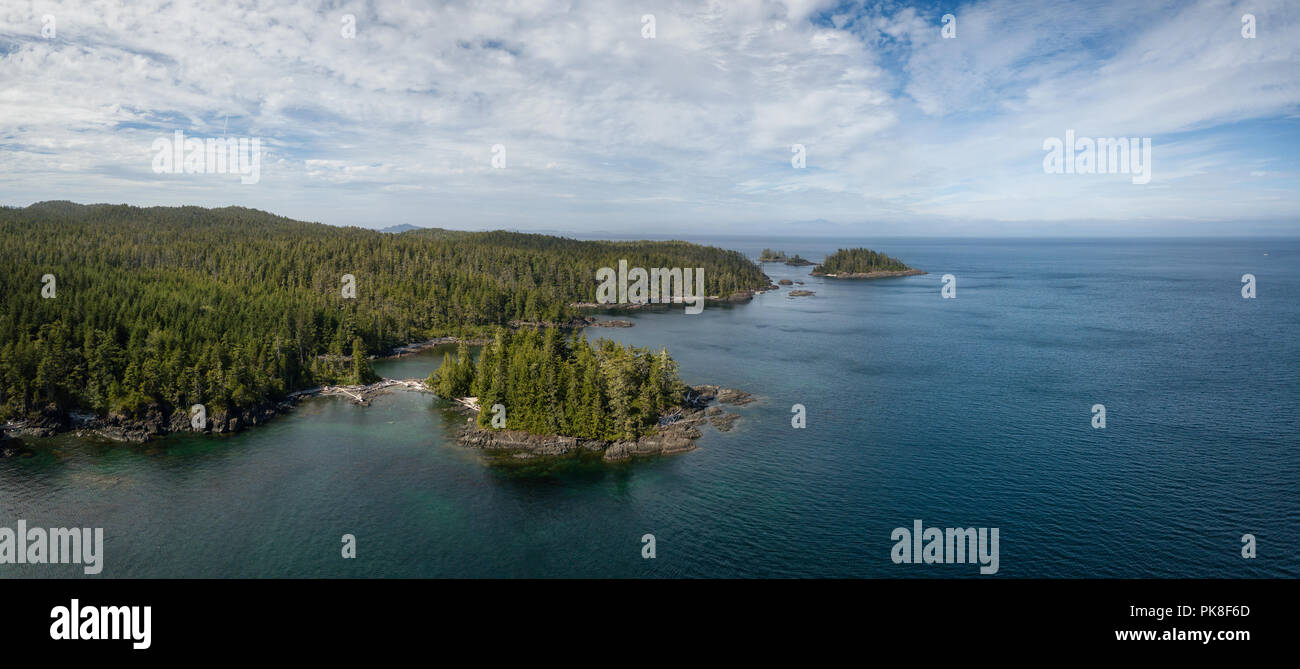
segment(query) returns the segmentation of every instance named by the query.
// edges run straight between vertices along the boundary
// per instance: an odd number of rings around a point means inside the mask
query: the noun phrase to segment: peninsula
[[[365,387],[380,381],[369,363],[378,355],[408,353],[438,341],[489,341],[498,329],[559,325],[567,331],[593,326],[620,327],[630,322],[594,320],[580,305],[595,302],[597,270],[625,262],[636,267],[707,267],[702,291],[726,301],[745,301],[772,284],[757,265],[739,252],[677,241],[590,241],[504,231],[468,232],[431,228],[389,232],[298,221],[249,208],[149,207],[54,201],[0,209],[0,332],[0,437],[42,437],[64,431],[89,431],[118,440],[141,441],[175,431],[232,432],[263,422],[291,407],[298,398],[330,388]],[[614,384],[608,401],[636,403],[638,388]]]

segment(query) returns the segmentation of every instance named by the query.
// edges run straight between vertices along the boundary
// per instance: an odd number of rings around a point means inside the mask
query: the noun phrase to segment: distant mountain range
[[[571,231],[565,231],[546,229],[512,230],[502,230],[509,232],[517,232],[523,234],[536,234],[552,236],[573,237],[579,234]],[[400,233],[417,230],[422,230],[435,229],[430,227],[407,224],[398,224],[379,229],[376,231],[387,233]],[[609,236],[598,233],[593,233],[599,236],[590,238],[594,239],[604,239]],[[645,236],[638,237],[628,236],[629,239],[641,239]],[[584,234],[593,234],[591,233],[581,233]]]
[[[399,224],[379,229],[379,232],[392,233],[400,233],[415,230],[424,229],[419,226],[408,224]]]

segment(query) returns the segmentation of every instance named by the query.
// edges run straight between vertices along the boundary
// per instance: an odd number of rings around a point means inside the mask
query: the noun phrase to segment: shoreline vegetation
[[[626,261],[635,266],[705,266],[707,303],[743,302],[774,286],[758,266],[738,252],[677,241],[603,242],[510,232],[467,232],[428,228],[396,234],[302,222],[247,208],[151,207],[44,202],[25,207],[0,207],[0,260],[8,270],[0,276],[0,433],[5,453],[16,449],[14,436],[44,437],[63,431],[138,443],[168,432],[190,431],[190,408],[201,404],[207,417],[203,432],[229,433],[266,422],[307,396],[335,394],[366,396],[399,383],[375,376],[372,360],[408,355],[446,343],[488,344],[504,329],[630,327],[631,321],[597,319],[590,311],[620,312],[594,303],[596,270]]]
[[[810,276],[845,279],[870,279],[921,275],[928,274],[925,271],[909,267],[901,261],[879,252],[864,248],[840,249],[828,256],[811,270]]]

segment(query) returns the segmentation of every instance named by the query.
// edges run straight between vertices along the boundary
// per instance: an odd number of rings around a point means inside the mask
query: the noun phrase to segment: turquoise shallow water
[[[523,468],[492,467],[448,440],[448,427],[461,419],[428,395],[395,392],[362,409],[337,398],[317,398],[265,426],[229,437],[174,436],[140,447],[64,437],[30,442],[37,457],[0,460],[0,525],[103,526],[106,537],[104,576],[629,576],[763,576],[963,577],[979,575],[975,565],[896,565],[889,559],[891,530],[921,518],[927,526],[1000,528],[1000,577],[1239,577],[1300,575],[1300,343],[1300,244],[1297,240],[1065,241],[969,240],[701,240],[755,255],[765,245],[817,259],[840,246],[867,245],[932,272],[928,275],[864,283],[808,278],[808,269],[766,264],[770,276],[805,281],[814,297],[759,296],[752,303],[688,316],[678,310],[632,315],[636,328],[590,331],[637,345],[670,348],[689,382],[735,386],[760,395],[730,434],[707,429],[695,453],[619,465],[574,460]],[[423,377],[441,360],[441,350],[381,363],[385,377]],[[78,567],[0,565],[0,576],[76,576]],[[940,276],[957,276],[957,300],[939,298]],[[1258,277],[1258,299],[1241,299],[1241,274]],[[340,536],[356,535],[358,559],[340,558]],[[1240,557],[1241,535],[1257,536],[1259,558]],[[791,405],[807,407],[808,428],[791,429]],[[1107,429],[1092,429],[1090,407],[1107,406]],[[655,534],[657,558],[642,560],[640,537]]]

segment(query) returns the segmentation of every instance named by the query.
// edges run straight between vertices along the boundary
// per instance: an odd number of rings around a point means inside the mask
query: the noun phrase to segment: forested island
[[[759,257],[759,262],[782,262],[785,264],[793,266],[803,266],[812,265],[813,263],[803,258],[798,254],[791,256],[787,256],[784,251],[774,251],[769,248],[764,248]]]
[[[604,338],[592,344],[585,337],[566,337],[558,328],[526,329],[513,333],[501,329],[474,362],[467,347],[462,345],[455,356],[448,353],[426,385],[442,398],[475,397],[482,410],[477,421],[479,428],[491,428],[491,406],[506,406],[504,427],[539,434],[553,434],[604,440],[632,439],[645,435],[657,426],[663,409],[681,404],[685,387],[678,376],[677,365],[665,350],[656,351],[622,346]]]
[[[899,260],[878,252],[864,248],[840,249],[826,257],[824,261],[813,268],[810,275],[836,278],[878,278],[927,274],[926,272],[909,267]]]
[[[608,461],[632,456],[680,452],[693,448],[692,440],[701,435],[695,427],[705,422],[708,403],[720,394],[717,390],[689,388],[679,379],[677,365],[667,351],[623,346],[604,338],[593,343],[580,336],[567,336],[557,328],[510,330],[499,329],[491,344],[484,346],[475,361],[466,345],[461,345],[456,355],[446,353],[441,366],[427,379],[426,386],[442,398],[457,399],[478,412],[474,424],[459,435],[460,443],[517,457],[551,456],[585,452],[601,454]],[[721,401],[738,404],[748,402],[749,394],[738,391],[721,392]],[[713,424],[728,430],[735,416],[718,413]]]
[[[572,305],[594,300],[596,270],[625,260],[638,267],[705,267],[705,294],[732,301],[770,285],[762,270],[738,252],[674,241],[605,242],[510,232],[465,232],[431,228],[392,233],[303,222],[245,208],[153,207],[42,202],[24,208],[0,207],[0,371],[0,421],[17,422],[34,434],[44,434],[88,421],[150,435],[189,428],[189,407],[204,404],[211,424],[243,426],[272,416],[298,391],[333,384],[357,384],[374,380],[368,359],[404,345],[438,337],[485,338],[513,323],[582,323],[582,311]],[[643,408],[595,428],[615,435],[641,428]],[[614,401],[645,401],[631,395]]]

